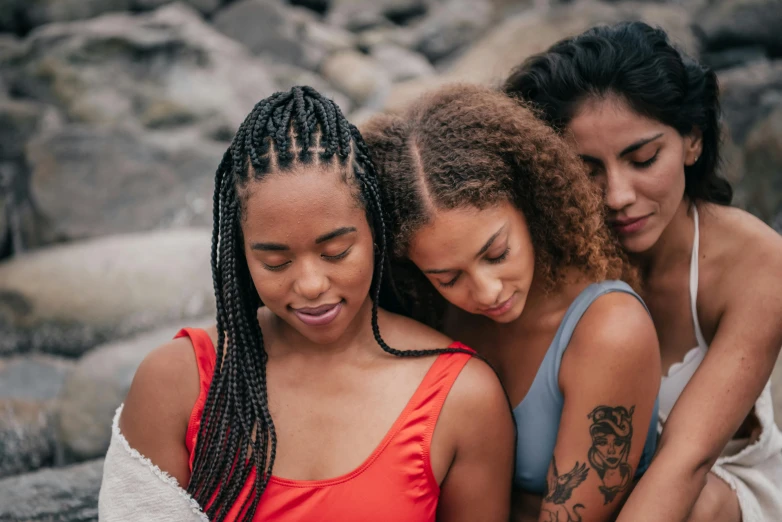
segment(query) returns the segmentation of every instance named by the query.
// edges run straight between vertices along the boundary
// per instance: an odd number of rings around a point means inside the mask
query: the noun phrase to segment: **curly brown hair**
[[[550,291],[564,280],[568,268],[575,268],[588,280],[596,281],[623,277],[626,269],[625,259],[604,223],[604,209],[600,195],[589,180],[584,165],[566,143],[528,107],[502,93],[485,87],[456,84],[426,95],[398,115],[379,115],[367,122],[362,132],[380,176],[381,189],[389,213],[396,261],[395,283],[399,284],[399,269],[404,270],[404,278],[422,279],[404,260],[413,234],[432,220],[434,210],[470,206],[484,209],[505,199],[523,212],[529,227],[535,253],[536,275]],[[404,292],[419,301],[427,293],[408,284]],[[430,305],[420,303],[407,303],[407,309]],[[413,314],[431,324],[432,318]]]

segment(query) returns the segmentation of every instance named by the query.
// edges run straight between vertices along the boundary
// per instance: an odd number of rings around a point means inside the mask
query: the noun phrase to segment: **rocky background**
[[[295,84],[309,84],[333,97],[357,125],[379,110],[398,108],[425,89],[453,80],[498,84],[513,65],[560,39],[602,22],[639,18],[666,28],[679,45],[719,70],[727,128],[725,175],[738,186],[736,202],[782,231],[782,0],[686,0],[604,3],[582,0],[191,0],[0,0],[0,521],[32,520],[83,521],[98,519],[96,497],[114,409],[124,398],[137,365],[149,350],[171,338],[181,325],[208,325],[214,309],[208,253],[212,181],[217,164],[236,127],[257,100]],[[777,406],[782,408],[782,367],[778,364]]]

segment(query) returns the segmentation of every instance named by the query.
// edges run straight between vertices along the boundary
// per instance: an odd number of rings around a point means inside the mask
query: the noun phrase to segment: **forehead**
[[[259,181],[253,181],[247,186],[243,202],[243,220],[242,225],[245,235],[284,242],[288,238],[313,238],[339,227],[348,225],[357,227],[366,222],[364,210],[358,203],[354,188],[344,178],[339,169],[315,166],[299,168],[293,171],[269,174]]]
[[[614,95],[603,97],[591,97],[581,103],[567,128],[579,144],[587,143],[601,143],[605,144],[620,143],[626,145],[654,133],[675,131],[661,122],[638,113],[622,98]]]
[[[471,206],[458,207],[454,209],[435,209],[431,220],[413,235],[410,244],[410,256],[417,263],[431,265],[431,268],[440,268],[445,265],[457,265],[467,259],[473,259],[475,255],[485,244],[488,239],[507,223],[513,212],[519,212],[510,202],[503,201],[494,205],[481,209]]]

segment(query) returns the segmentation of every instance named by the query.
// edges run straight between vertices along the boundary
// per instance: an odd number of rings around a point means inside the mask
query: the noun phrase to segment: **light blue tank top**
[[[559,386],[558,377],[561,361],[576,326],[587,309],[598,297],[611,292],[623,292],[634,296],[643,304],[642,299],[625,282],[612,280],[593,284],[584,289],[576,298],[567,310],[563,319],[526,396],[513,411],[518,433],[516,459],[515,486],[528,492],[540,494],[544,493],[548,468],[552,458],[557,437],[564,400]],[[656,448],[658,405],[656,400],[648,429],[646,442],[636,475],[639,476],[646,471]]]

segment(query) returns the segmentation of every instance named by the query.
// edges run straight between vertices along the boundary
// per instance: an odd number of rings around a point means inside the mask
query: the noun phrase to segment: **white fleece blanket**
[[[755,404],[755,411],[762,429],[760,436],[753,443],[748,439],[731,441],[713,467],[711,471],[729,485],[737,494],[742,514],[742,522],[782,522],[782,434],[775,424],[771,390],[769,381]],[[660,431],[666,419],[661,413],[658,425]]]
[[[116,412],[113,423],[110,445],[105,459],[103,477],[99,497],[99,521],[104,522],[132,521],[137,522],[166,521],[171,522],[209,522],[195,500],[177,483],[176,479],[161,470],[148,459],[131,447],[119,429],[118,423],[123,405]]]

